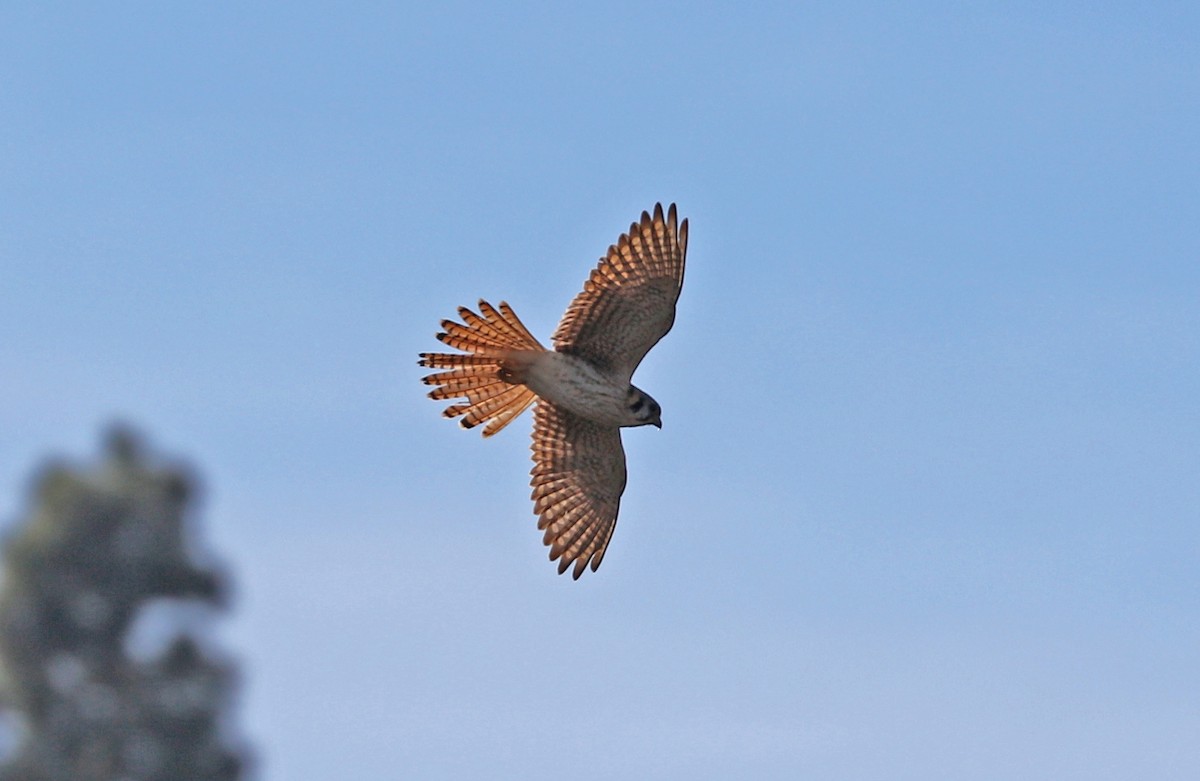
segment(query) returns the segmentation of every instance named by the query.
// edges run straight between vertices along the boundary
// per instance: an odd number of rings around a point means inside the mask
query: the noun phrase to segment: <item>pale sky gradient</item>
[[[28,477],[48,454],[90,458],[108,420],[130,420],[164,453],[186,457],[205,476],[204,534],[237,576],[238,600],[220,641],[245,664],[241,724],[268,781],[412,778],[1200,779],[1200,11],[1194,2],[1125,3],[687,4],[120,4],[13,2],[0,9],[0,512],[6,526],[25,508]],[[546,337],[606,246],[659,199],[691,218],[690,262],[676,325],[634,378],[664,406],[664,429],[626,432],[630,479],[605,565],[573,583],[547,562],[528,499],[528,416],[489,442],[454,427],[424,395],[415,354],[433,348],[438,321],[482,297],[508,300],[536,334]]]

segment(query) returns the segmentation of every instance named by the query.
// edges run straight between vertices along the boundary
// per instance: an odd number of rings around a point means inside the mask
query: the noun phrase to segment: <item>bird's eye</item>
[[[638,398],[630,407],[631,411],[636,414],[640,413],[644,405],[644,401],[642,398]]]

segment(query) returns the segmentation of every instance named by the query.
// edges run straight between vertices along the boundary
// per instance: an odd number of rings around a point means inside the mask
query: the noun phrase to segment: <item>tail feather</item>
[[[442,324],[445,330],[437,334],[436,338],[443,343],[455,349],[467,352],[476,352],[505,349],[502,345],[491,339],[472,332],[455,323],[447,321]]]
[[[514,340],[519,341],[525,341],[527,334],[523,334],[508,325],[503,317],[488,303],[481,300],[480,305],[482,316],[465,307],[459,307],[459,314],[467,328],[481,336],[486,336],[501,345]],[[527,340],[537,341],[529,336]],[[510,315],[515,319],[515,315]]]
[[[490,356],[456,354],[450,353],[420,353],[419,365],[428,368],[446,368],[458,371],[469,371],[466,367],[475,367],[491,365],[495,363],[495,358]],[[432,384],[432,378],[440,375],[430,375],[421,380],[427,384]]]
[[[472,402],[481,394],[488,395],[491,386],[502,381],[490,376],[484,375],[480,376],[471,376],[455,379],[447,379],[438,387],[429,392],[428,396],[435,400],[455,398],[462,395]]]
[[[481,311],[488,321],[515,340],[519,342],[541,346],[537,339],[528,330],[506,302],[500,301],[498,313],[488,302],[480,300],[480,307]]]
[[[522,386],[513,385],[498,390],[494,395],[469,404],[465,410],[461,425],[465,428],[472,428],[480,424],[501,418],[506,423],[526,408],[534,399],[533,394]]]
[[[419,366],[446,370],[423,377],[424,384],[437,386],[427,395],[434,400],[464,399],[444,409],[443,415],[452,418],[458,417],[463,428],[472,428],[483,423],[483,436],[490,437],[501,430],[536,400],[535,394],[522,384],[511,382],[515,375],[506,364],[517,360],[517,354],[546,351],[544,347],[532,336],[506,302],[501,302],[498,309],[480,299],[478,314],[463,306],[458,311],[463,323],[446,320],[441,323],[443,331],[437,334],[438,340],[463,353],[421,353]]]

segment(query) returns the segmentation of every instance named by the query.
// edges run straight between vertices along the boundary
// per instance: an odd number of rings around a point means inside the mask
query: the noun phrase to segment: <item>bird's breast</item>
[[[617,426],[628,425],[628,412],[626,408],[628,385],[619,383],[582,358],[557,352],[546,352],[537,354],[537,359],[526,372],[523,383],[541,398],[585,418]]]

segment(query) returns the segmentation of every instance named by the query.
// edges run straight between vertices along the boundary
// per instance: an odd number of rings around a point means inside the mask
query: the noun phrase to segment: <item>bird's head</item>
[[[627,393],[626,405],[630,414],[631,422],[625,425],[632,426],[653,425],[658,428],[662,429],[661,412],[661,407],[655,400],[643,391],[631,385]]]

